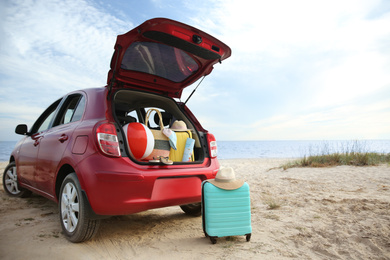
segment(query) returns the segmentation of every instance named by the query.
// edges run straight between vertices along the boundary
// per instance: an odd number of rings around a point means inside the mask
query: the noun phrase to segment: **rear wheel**
[[[3,185],[4,189],[8,195],[15,197],[27,197],[31,195],[32,193],[31,191],[23,188],[19,187],[17,173],[16,166],[15,162],[10,162],[12,163],[8,164],[4,171],[3,176]]]
[[[91,239],[96,233],[100,224],[100,220],[89,219],[87,215],[87,201],[83,198],[80,185],[76,174],[71,172],[64,180],[61,187],[59,195],[59,211],[61,224],[64,234],[69,241],[76,243],[85,241]]]
[[[182,205],[180,206],[183,211],[187,214],[193,216],[200,216],[201,214],[201,203],[192,203],[194,204],[190,204]]]

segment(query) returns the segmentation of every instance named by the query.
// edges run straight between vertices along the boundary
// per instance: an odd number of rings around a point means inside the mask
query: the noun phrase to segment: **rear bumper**
[[[214,178],[219,168],[219,162],[215,159],[209,160],[205,160],[203,164],[180,165],[166,166],[149,166],[139,165],[126,158],[104,158],[100,155],[95,157],[91,156],[78,165],[76,172],[79,176],[80,184],[86,195],[94,213],[100,215],[124,215],[144,211],[149,209],[200,202],[201,200],[201,182],[207,179]]]

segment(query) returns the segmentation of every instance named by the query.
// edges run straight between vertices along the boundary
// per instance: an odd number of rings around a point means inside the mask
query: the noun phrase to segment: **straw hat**
[[[187,131],[191,129],[187,129],[187,126],[185,122],[181,120],[177,120],[172,124],[171,129],[175,131]]]
[[[235,174],[233,168],[229,167],[221,167],[217,174],[216,175],[215,179],[207,180],[209,182],[219,188],[227,190],[234,190],[240,188],[244,183],[244,181],[235,178]]]

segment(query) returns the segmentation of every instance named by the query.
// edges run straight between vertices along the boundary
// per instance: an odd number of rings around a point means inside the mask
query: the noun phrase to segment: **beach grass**
[[[344,165],[355,166],[373,166],[381,164],[390,164],[390,153],[382,153],[365,151],[365,147],[364,142],[354,141],[348,143],[344,143],[335,148],[330,146],[326,141],[320,149],[310,149],[309,154],[304,156],[301,158],[285,164],[280,167],[286,169],[296,167],[328,167]]]

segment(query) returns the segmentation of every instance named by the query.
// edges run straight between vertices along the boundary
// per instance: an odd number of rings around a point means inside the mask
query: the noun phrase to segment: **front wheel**
[[[16,166],[15,162],[10,162],[7,166],[4,171],[3,176],[3,185],[4,189],[8,195],[15,197],[22,197],[22,198],[30,196],[32,193],[31,191],[20,187],[19,186],[17,178],[17,173]]]
[[[93,220],[88,218],[87,213],[87,202],[82,195],[81,188],[76,174],[71,172],[64,180],[61,186],[59,197],[59,211],[61,224],[63,232],[67,239],[72,242],[76,243],[85,241],[91,239],[96,233],[100,224],[100,220]]]
[[[190,204],[182,205],[180,206],[183,211],[188,215],[195,216],[200,216],[201,214],[201,203],[192,203],[194,204]]]

